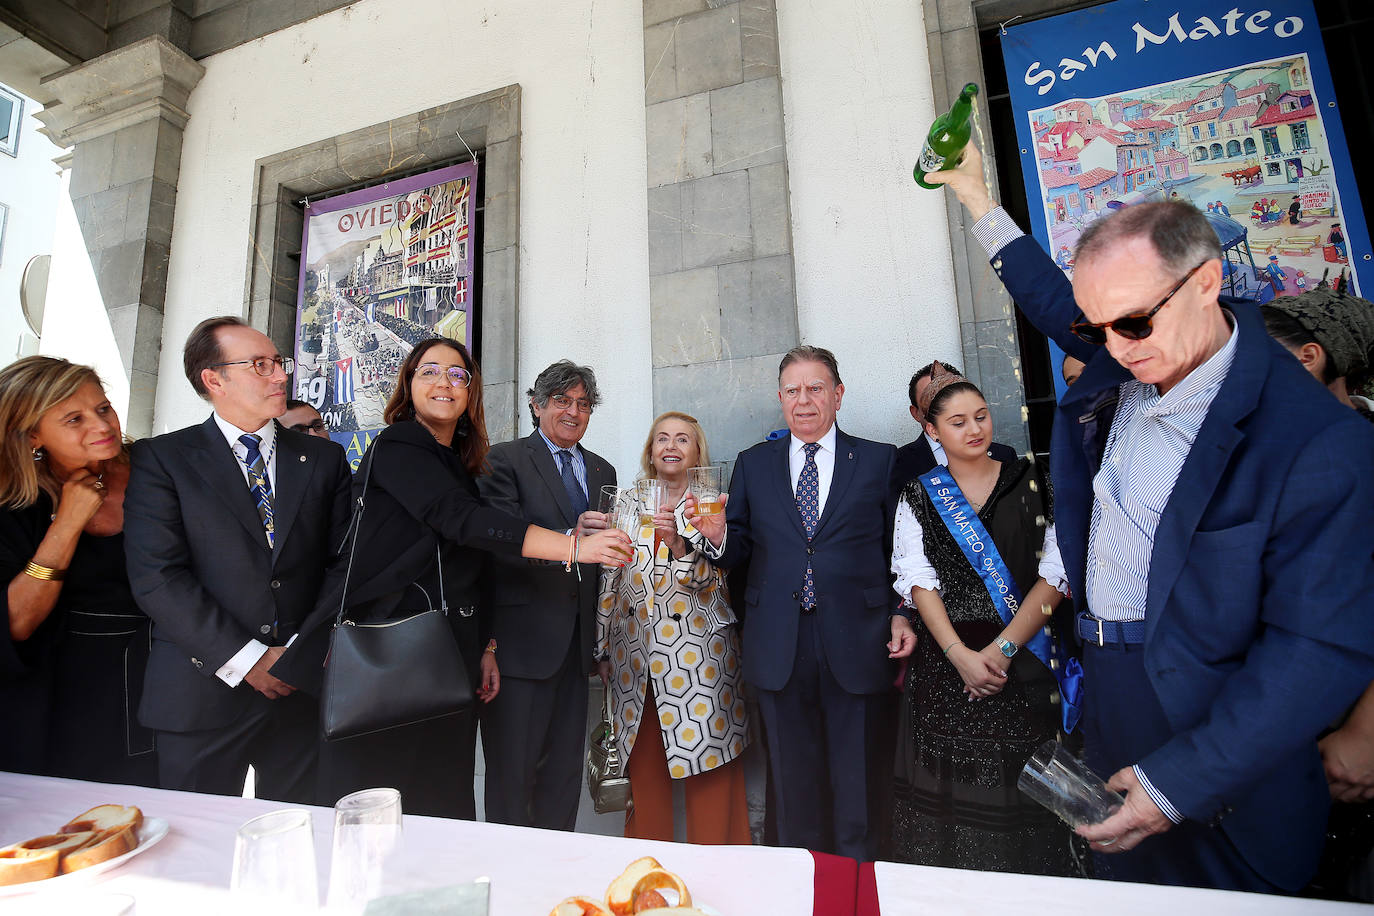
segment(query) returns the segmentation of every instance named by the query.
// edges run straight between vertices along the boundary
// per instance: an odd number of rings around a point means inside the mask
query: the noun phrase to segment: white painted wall
[[[43,125],[32,115],[42,107],[25,96],[16,158],[0,152],[0,202],[8,206],[8,217],[4,227],[3,245],[0,249],[0,365],[8,364],[18,356],[21,336],[31,333],[21,311],[19,291],[24,268],[33,256],[52,253],[54,226],[54,206],[62,187],[60,172],[52,160],[64,152],[36,131]]]
[[[263,156],[514,83],[523,86],[519,351],[522,390],[547,363],[565,357],[594,366],[605,397],[584,441],[630,475],[651,417],[642,15],[640,2],[580,0],[363,0],[348,7],[205,59],[206,75],[191,96],[181,164],[154,428],[158,433],[199,421],[208,413],[180,372],[180,345],[196,322],[215,314],[243,314],[254,161]]]
[[[125,360],[118,347],[69,193],[70,171],[65,171],[57,193],[47,206],[55,224],[52,243],[52,261],[40,352],[94,367],[101,378],[110,401],[122,421],[127,418],[129,383]]]
[[[921,4],[905,0],[777,0],[782,83],[793,227],[799,326],[802,341],[835,351],[847,387],[839,422],[849,433],[897,444],[912,440],[917,432],[908,412],[906,384],[913,371],[936,357],[963,363],[943,192],[924,191],[912,180],[912,169],[934,115],[926,36]]]

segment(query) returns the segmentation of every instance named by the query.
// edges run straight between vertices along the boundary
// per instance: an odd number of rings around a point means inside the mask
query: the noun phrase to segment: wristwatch
[[[1019,651],[1019,646],[1015,643],[1003,637],[999,636],[995,639],[995,643],[1005,658],[1012,658]]]

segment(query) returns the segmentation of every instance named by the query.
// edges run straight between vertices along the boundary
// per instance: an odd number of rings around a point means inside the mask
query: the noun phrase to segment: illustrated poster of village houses
[[[441,334],[470,346],[472,262],[469,226],[473,178],[465,177],[384,196],[374,188],[311,204],[307,222],[297,326],[295,397],[318,408],[329,426],[332,438],[344,445],[354,462],[362,455],[374,431],[384,426],[383,413],[402,361],[416,342]]]
[[[1151,200],[1183,199],[1203,210],[1219,236],[1226,258],[1225,285],[1229,294],[1261,302],[1314,287],[1326,275],[1332,282],[1347,264],[1348,249],[1341,224],[1341,209],[1320,111],[1304,54],[1138,89],[1104,98],[1072,100],[1028,113],[1036,142],[1040,184],[1055,262],[1072,275],[1072,251],[1081,232],[1095,220],[1117,208]]]

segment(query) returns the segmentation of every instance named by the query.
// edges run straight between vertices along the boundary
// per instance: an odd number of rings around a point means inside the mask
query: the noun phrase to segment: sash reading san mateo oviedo
[[[941,519],[968,561],[978,574],[1004,624],[1008,624],[1020,609],[1023,598],[1005,563],[987,531],[947,468],[938,467],[920,479]],[[1057,682],[1061,698],[1061,718],[1065,732],[1072,732],[1081,717],[1082,697],[1082,669],[1077,658],[1069,658],[1065,664],[1051,664],[1058,651],[1043,627],[1023,646],[1049,669]]]

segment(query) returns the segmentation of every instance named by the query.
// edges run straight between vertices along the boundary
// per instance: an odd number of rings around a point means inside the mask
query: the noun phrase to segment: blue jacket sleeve
[[[1069,354],[1086,363],[1098,353],[1101,348],[1083,341],[1068,329],[1080,314],[1069,279],[1031,236],[1022,236],[1005,245],[993,258],[991,263],[1017,306],[1032,324]]]

